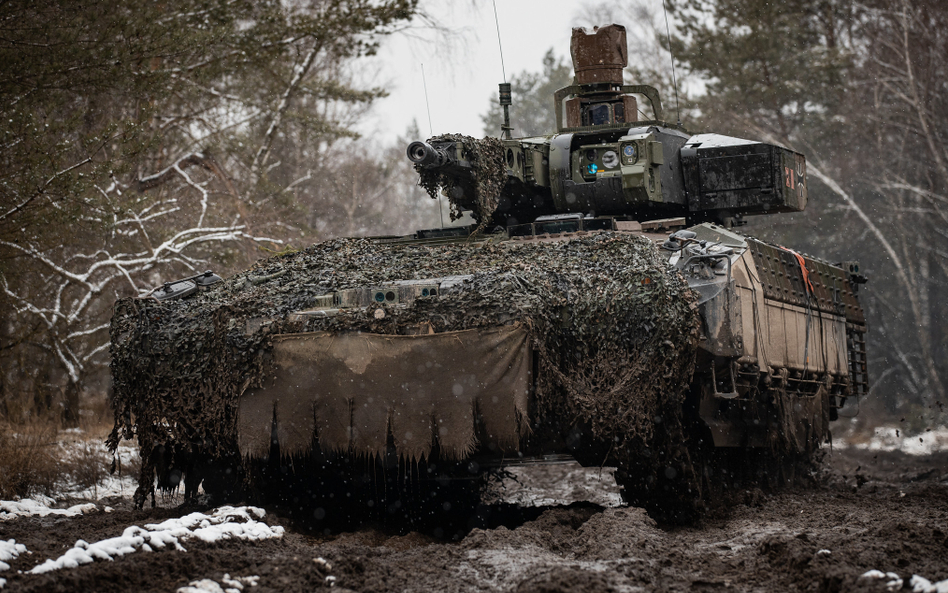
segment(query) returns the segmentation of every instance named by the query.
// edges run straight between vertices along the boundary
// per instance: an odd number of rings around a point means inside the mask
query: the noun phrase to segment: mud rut
[[[177,507],[134,510],[128,500],[112,502],[115,511],[67,519],[22,519],[0,524],[0,537],[26,544],[33,553],[12,561],[4,591],[172,591],[197,579],[259,575],[257,591],[301,591],[327,587],[326,576],[334,576],[336,591],[515,591],[519,592],[677,590],[700,591],[886,591],[885,582],[860,580],[859,575],[871,569],[899,573],[906,588],[913,573],[934,581],[948,579],[948,451],[925,457],[849,450],[831,452],[815,486],[773,493],[751,490],[730,491],[727,503],[693,527],[659,526],[640,508],[579,502],[566,506],[521,507],[505,514],[501,505],[494,505],[495,520],[451,543],[383,522],[329,535],[303,532],[288,519],[270,512],[266,521],[287,526],[285,538],[256,544],[229,542],[213,545],[190,542],[186,553],[170,551],[132,554],[119,559],[36,576],[16,574],[62,552],[80,538],[91,541],[117,535],[126,526],[178,516],[193,510]],[[584,496],[606,504],[617,505],[617,490],[607,474],[600,485],[567,466],[543,466],[526,471],[533,483],[512,486],[522,490],[514,499],[541,501],[544,492],[555,497]],[[313,561],[319,556],[329,561],[331,570]]]

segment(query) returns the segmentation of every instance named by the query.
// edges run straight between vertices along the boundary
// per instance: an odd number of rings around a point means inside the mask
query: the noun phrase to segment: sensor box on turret
[[[791,150],[775,145],[714,134],[702,134],[691,137],[679,151],[689,211],[725,211],[732,215],[803,211],[807,202],[807,194],[804,156]]]

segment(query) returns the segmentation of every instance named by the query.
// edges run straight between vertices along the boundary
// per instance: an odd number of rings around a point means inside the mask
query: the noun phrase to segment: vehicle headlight
[[[602,162],[605,168],[609,169],[614,168],[619,164],[619,160],[617,155],[615,151],[609,150],[602,155]]]

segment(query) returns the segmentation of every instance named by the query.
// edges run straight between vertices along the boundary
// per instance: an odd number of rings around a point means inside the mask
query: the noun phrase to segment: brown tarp
[[[476,447],[475,414],[481,420],[481,439],[504,450],[516,451],[522,431],[529,430],[525,421],[531,377],[528,334],[521,325],[508,326],[409,336],[360,333],[315,332],[274,336],[273,345],[275,371],[262,388],[242,394],[239,405],[239,446],[243,456],[262,457],[268,454],[274,413],[281,454],[290,455],[308,452],[316,435],[321,450],[371,456],[384,453],[390,429],[398,454],[414,460],[429,455],[436,438],[444,456],[460,460]]]

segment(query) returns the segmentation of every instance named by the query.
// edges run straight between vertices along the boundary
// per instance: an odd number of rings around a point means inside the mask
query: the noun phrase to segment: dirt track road
[[[48,558],[59,557],[80,538],[90,542],[119,535],[125,527],[175,517],[194,509],[161,508],[137,511],[116,500],[115,511],[72,518],[20,518],[0,524],[0,540],[14,539],[32,551],[9,562],[3,593],[30,591],[152,591],[171,592],[205,578],[202,591],[307,591],[333,585],[336,591],[513,591],[520,592],[605,591],[866,591],[924,590],[925,582],[910,579],[916,574],[933,583],[948,579],[948,451],[916,457],[901,454],[848,450],[831,452],[821,486],[769,495],[758,491],[740,492],[727,510],[695,527],[662,529],[637,508],[607,507],[588,502],[538,508],[493,529],[474,529],[458,542],[444,542],[416,533],[397,535],[380,526],[330,535],[308,535],[295,530],[289,522],[269,513],[265,521],[288,528],[283,538],[254,543],[232,541],[212,544],[189,540],[186,553],[172,550],[133,553],[120,558],[38,575],[21,574]],[[534,473],[529,496],[542,501],[542,490],[561,492],[566,474],[562,466],[547,466]],[[859,577],[870,570],[896,573],[883,579]],[[596,500],[607,505],[612,498],[607,485]],[[255,586],[233,579],[256,576]]]

